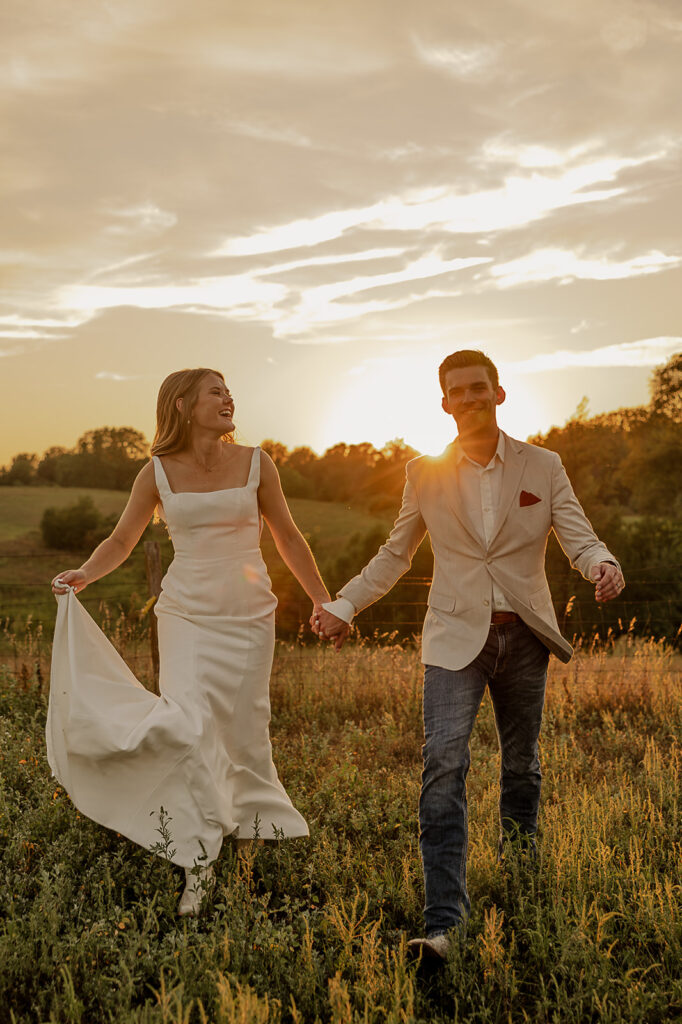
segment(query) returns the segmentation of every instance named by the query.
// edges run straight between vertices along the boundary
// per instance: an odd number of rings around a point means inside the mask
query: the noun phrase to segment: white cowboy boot
[[[214,870],[212,866],[204,866],[197,868],[185,869],[186,887],[180,899],[177,910],[178,916],[194,915],[199,913],[203,897],[214,876]]]

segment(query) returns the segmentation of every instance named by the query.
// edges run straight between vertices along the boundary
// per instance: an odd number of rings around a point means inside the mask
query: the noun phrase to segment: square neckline
[[[176,492],[172,490],[164,467],[160,457],[154,454],[152,458],[160,468],[167,489],[171,496],[214,494],[245,490],[250,486],[251,482],[256,452],[260,451],[259,445],[253,448],[246,484],[234,487],[215,489],[207,491],[188,491]]]

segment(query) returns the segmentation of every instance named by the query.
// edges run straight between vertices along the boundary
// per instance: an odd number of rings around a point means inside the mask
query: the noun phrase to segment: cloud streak
[[[526,360],[506,364],[507,368],[517,373],[536,373],[569,369],[577,369],[652,368],[665,362],[676,353],[682,351],[682,337],[657,337],[611,345],[585,351],[563,350],[538,355]]]
[[[438,230],[454,234],[484,234],[526,226],[567,207],[600,202],[625,194],[628,186],[615,184],[623,172],[661,159],[667,151],[659,150],[639,157],[606,157],[589,161],[553,174],[536,171],[532,174],[508,176],[500,187],[464,193],[442,188],[432,188],[388,197],[366,207],[337,210],[263,229],[250,234],[226,239],[212,254],[216,256],[250,256],[304,247],[311,247],[340,238],[352,230],[365,229],[377,231],[415,231]]]
[[[679,267],[682,263],[682,256],[671,256],[655,251],[622,260],[614,260],[607,257],[586,258],[566,249],[541,249],[518,259],[499,264],[491,268],[490,273],[501,289],[555,281],[563,285],[578,279],[600,281],[618,280],[657,273]]]
[[[359,318],[367,314],[399,308],[428,297],[414,292],[357,303],[346,301],[355,296],[377,289],[393,289],[397,286],[438,278],[489,263],[492,257],[479,256],[444,259],[435,252],[407,262],[401,269],[346,278],[322,285],[290,285],[266,279],[297,270],[328,264],[334,265],[397,256],[402,250],[390,249],[351,254],[338,260],[322,257],[289,262],[237,275],[204,278],[188,284],[170,283],[162,285],[131,286],[84,284],[61,288],[57,295],[57,306],[85,318],[104,310],[120,307],[136,307],[142,309],[176,309],[201,315],[208,313],[271,323],[275,337],[288,338],[295,335],[308,335],[320,326]]]
[[[414,37],[414,45],[417,56],[428,66],[434,69],[464,80],[475,79],[489,71],[497,59],[500,47],[487,44],[472,45],[467,47],[447,45],[429,45],[418,37]]]

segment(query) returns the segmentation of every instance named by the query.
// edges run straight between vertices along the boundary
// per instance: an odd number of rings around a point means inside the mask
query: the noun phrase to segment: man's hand
[[[602,562],[592,568],[591,576],[596,585],[595,598],[597,602],[606,602],[618,596],[623,589],[625,585],[623,577],[618,567],[608,562]]]
[[[338,617],[322,608],[314,612],[311,621],[311,627],[314,633],[323,639],[328,639],[334,641],[335,650],[340,650],[350,632],[350,624]]]

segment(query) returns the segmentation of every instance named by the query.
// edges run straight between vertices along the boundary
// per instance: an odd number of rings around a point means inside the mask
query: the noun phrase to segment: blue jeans
[[[431,938],[463,923],[471,909],[466,883],[468,832],[466,780],[470,764],[469,739],[487,685],[491,693],[501,754],[500,807],[501,842],[506,838],[517,839],[534,850],[541,785],[538,743],[544,700],[549,651],[522,622],[491,626],[485,646],[475,660],[459,671],[429,665],[424,668],[424,733],[422,785],[419,806],[420,844],[425,884],[425,934]]]

